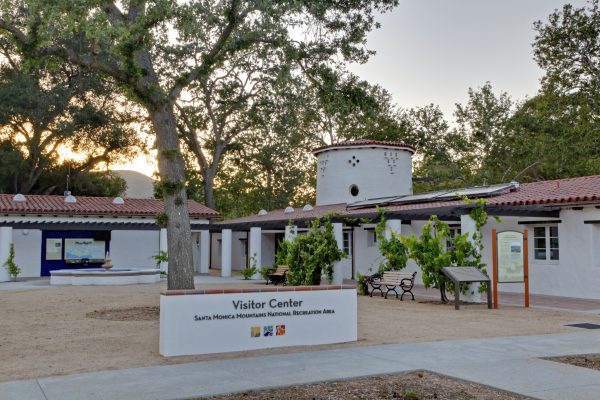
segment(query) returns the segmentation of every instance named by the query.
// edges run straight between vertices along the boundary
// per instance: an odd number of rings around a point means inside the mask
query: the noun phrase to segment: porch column
[[[285,230],[285,240],[288,241],[292,241],[297,235],[297,226],[295,225],[286,225]]]
[[[395,219],[391,220],[386,220],[385,238],[389,239],[392,237],[392,233],[401,234],[401,220]]]
[[[252,266],[254,262],[258,270],[252,277],[252,279],[261,279],[260,269],[262,268],[262,256],[261,252],[262,246],[262,233],[260,227],[251,227],[249,235],[249,265]]]
[[[205,274],[209,273],[210,241],[210,230],[200,230],[200,255],[199,253],[200,260],[200,273]]]
[[[232,261],[232,229],[223,229],[221,233],[221,247],[222,251],[221,258],[221,277],[231,277]]]
[[[10,247],[13,241],[12,234],[12,227],[0,227],[0,282],[5,282],[10,280],[10,276],[7,269],[4,265],[8,258],[9,257]]]
[[[333,268],[333,277],[332,284],[338,285],[343,283],[343,276],[344,278],[343,269],[343,263],[340,261],[334,263]],[[333,223],[333,233],[339,249],[343,251],[343,223]]]
[[[475,245],[475,241],[473,240],[473,236],[477,231],[475,221],[467,214],[465,215],[461,215],[461,234],[468,233],[468,240]],[[479,283],[470,283],[468,291],[465,295],[461,295],[464,299],[466,301],[478,303],[481,303],[481,296],[479,292]]]
[[[159,252],[163,252],[167,253],[168,251],[167,229],[166,228],[162,228],[160,229],[159,240]],[[161,262],[159,266],[160,270],[164,272],[168,272],[168,262]]]

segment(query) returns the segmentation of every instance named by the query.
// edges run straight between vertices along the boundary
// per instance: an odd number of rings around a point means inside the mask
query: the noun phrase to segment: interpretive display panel
[[[46,238],[46,249],[45,260],[62,260],[62,238]]]
[[[253,293],[238,293],[161,295],[160,304],[160,353],[164,356],[172,356],[240,351],[274,347],[324,344],[357,341],[357,296],[355,288],[322,290],[290,290]]]
[[[524,267],[523,244],[523,233],[515,231],[505,231],[497,233],[498,283],[512,283],[524,281]]]
[[[101,261],[105,258],[105,241],[101,241],[85,238],[76,238],[74,239],[65,239],[65,260],[74,261],[78,260]]]

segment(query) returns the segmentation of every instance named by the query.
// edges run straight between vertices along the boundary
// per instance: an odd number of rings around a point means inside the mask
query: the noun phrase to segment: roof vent
[[[520,185],[519,182],[515,181],[511,181],[510,184],[514,187],[512,188],[518,189]]]
[[[113,199],[112,203],[116,205],[122,205],[124,204],[124,200],[123,198],[118,196]]]
[[[13,201],[16,202],[24,202],[26,201],[26,197],[22,194],[18,193],[20,194],[16,194],[13,198]]]
[[[75,197],[73,195],[69,194],[65,197],[64,202],[67,203],[76,203],[77,201]]]
[[[259,217],[260,216],[263,216],[268,214],[268,212],[266,210],[262,209],[258,212]]]
[[[289,206],[285,208],[284,212],[285,214],[289,213],[293,213],[294,212],[294,208],[290,206]]]
[[[311,204],[307,204],[303,207],[303,211],[312,211],[314,209],[313,206],[309,205]]]

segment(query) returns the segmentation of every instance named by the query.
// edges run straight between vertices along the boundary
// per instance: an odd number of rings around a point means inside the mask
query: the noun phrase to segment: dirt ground
[[[284,399],[307,400],[380,400],[384,399],[413,400],[426,400],[430,399],[447,400],[526,400],[530,398],[484,386],[427,372],[417,372],[409,374],[390,375],[316,384],[292,386],[285,388],[237,393],[223,396],[209,397],[210,400],[275,400]]]
[[[272,349],[211,355],[164,358],[158,354],[159,329],[158,310],[160,291],[166,287],[162,284],[103,287],[65,287],[18,291],[0,291],[0,381],[5,381],[95,371],[238,357],[389,343],[397,343],[568,332],[579,331],[564,324],[584,322],[600,323],[600,316],[570,312],[512,307],[503,307],[498,310],[487,310],[484,305],[463,305],[460,311],[455,311],[452,305],[441,305],[404,300],[360,297],[358,302],[359,342],[345,344]]]
[[[548,360],[558,362],[569,364],[576,366],[593,369],[600,371],[600,354],[588,354],[586,355],[579,355],[558,357],[548,358]]]

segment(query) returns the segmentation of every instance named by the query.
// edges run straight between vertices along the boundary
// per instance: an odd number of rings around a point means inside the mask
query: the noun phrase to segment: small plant
[[[242,275],[244,278],[244,280],[248,280],[259,271],[258,270],[256,259],[256,253],[254,253],[251,257],[250,264],[246,268],[241,271]]]
[[[161,263],[167,263],[168,261],[168,254],[166,251],[160,250],[159,253],[151,257],[155,260],[157,269],[158,268],[160,268]]]
[[[418,394],[415,390],[410,389],[406,389],[403,394],[403,399],[406,400],[417,400],[420,398]]]
[[[260,271],[261,278],[267,281],[269,280],[269,275],[274,272],[275,269],[271,267],[267,266],[263,266]]]
[[[16,281],[16,280],[18,276],[21,272],[21,268],[14,262],[15,253],[14,248],[14,244],[11,243],[10,247],[9,256],[7,260],[4,264],[13,280]]]
[[[368,294],[368,290],[367,281],[364,275],[359,272],[357,274],[358,279],[357,282],[357,286],[358,294],[361,295],[366,295]]]
[[[242,275],[244,278],[244,280],[249,280],[252,276],[258,272],[256,267],[254,266],[248,266],[241,271]]]

